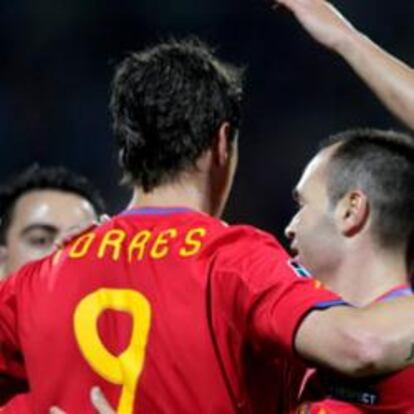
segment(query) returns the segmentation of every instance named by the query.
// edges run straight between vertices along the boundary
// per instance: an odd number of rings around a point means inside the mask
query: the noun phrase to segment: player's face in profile
[[[318,277],[331,274],[340,259],[340,235],[335,224],[334,215],[334,208],[330,205],[327,192],[327,173],[326,169],[329,153],[325,150],[318,154],[308,165],[294,191],[294,196],[299,209],[287,227],[285,232],[291,243],[292,252],[296,259]]]
[[[43,257],[51,252],[57,239],[80,226],[84,226],[96,219],[96,215],[93,206],[85,199],[75,194],[56,190],[34,190],[23,195],[17,200],[6,236],[6,244],[4,254],[4,274],[8,273],[16,270],[29,261]]]

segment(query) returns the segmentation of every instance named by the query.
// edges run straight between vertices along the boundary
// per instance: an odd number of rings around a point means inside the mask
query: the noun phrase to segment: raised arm
[[[339,12],[333,5],[324,0],[274,0],[276,4],[281,4],[291,11],[303,27],[316,41],[340,55],[350,65],[354,71],[370,88],[383,103],[391,111],[412,129],[414,129],[414,70],[403,62],[382,49],[362,33],[354,28]]]
[[[414,298],[404,298],[384,303],[378,303],[362,309],[343,307],[332,308],[324,311],[313,311],[302,322],[296,334],[295,345],[299,354],[308,359],[352,376],[364,376],[383,373],[403,368],[414,363]]]

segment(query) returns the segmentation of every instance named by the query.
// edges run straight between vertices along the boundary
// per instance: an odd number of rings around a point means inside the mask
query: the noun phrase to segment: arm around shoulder
[[[324,365],[350,376],[360,377],[379,374],[403,368],[414,362],[413,350],[414,346],[414,322],[412,316],[414,312],[414,300],[410,298],[404,298],[386,303],[376,304],[360,309],[342,306],[328,309],[323,311],[313,311],[305,318],[298,329],[295,339],[295,346],[297,351],[301,356],[318,364]]]

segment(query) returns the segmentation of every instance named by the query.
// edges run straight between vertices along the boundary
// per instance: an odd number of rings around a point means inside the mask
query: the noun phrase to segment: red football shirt
[[[0,407],[0,414],[29,414],[33,413],[31,401],[31,395],[27,393],[23,394],[18,394],[17,396],[13,397],[11,401],[7,403],[4,407]]]
[[[291,357],[295,332],[301,320],[311,309],[328,307],[342,302],[329,291],[315,288],[312,280],[297,275],[303,270],[291,264],[287,254],[272,236],[248,226],[229,226],[204,214],[185,209],[151,208],[126,211],[98,228],[71,241],[63,250],[50,257],[26,266],[0,285],[0,373],[29,380],[34,413],[45,413],[51,405],[58,405],[70,414],[93,413],[89,400],[89,390],[94,385],[100,386],[118,413],[258,413],[277,412],[281,400],[277,394],[281,379],[278,362]]]
[[[328,414],[332,413],[341,414],[397,413],[402,414],[414,414],[414,368],[408,368],[394,374],[371,379],[358,380],[342,378],[336,375],[320,374],[315,370],[309,370],[304,386],[304,399],[317,399],[318,401],[303,403],[296,412],[300,414]],[[375,302],[383,301],[402,296],[412,295],[412,289],[404,285],[394,288],[377,298]],[[326,393],[324,398],[317,398],[313,395],[315,388],[319,392]]]

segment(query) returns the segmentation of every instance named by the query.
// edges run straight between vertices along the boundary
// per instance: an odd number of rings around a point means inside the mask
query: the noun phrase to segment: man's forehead
[[[39,221],[45,224],[61,225],[64,226],[67,221],[80,220],[83,216],[88,217],[95,218],[95,211],[89,202],[79,195],[73,193],[56,190],[43,189],[41,190],[31,190],[19,197],[14,208],[12,221],[17,221],[27,223],[31,223]]]
[[[303,188],[308,184],[313,181],[325,177],[327,168],[330,160],[335,149],[334,146],[331,146],[321,150],[311,159],[305,168],[299,181],[296,187],[296,191],[300,193]]]

